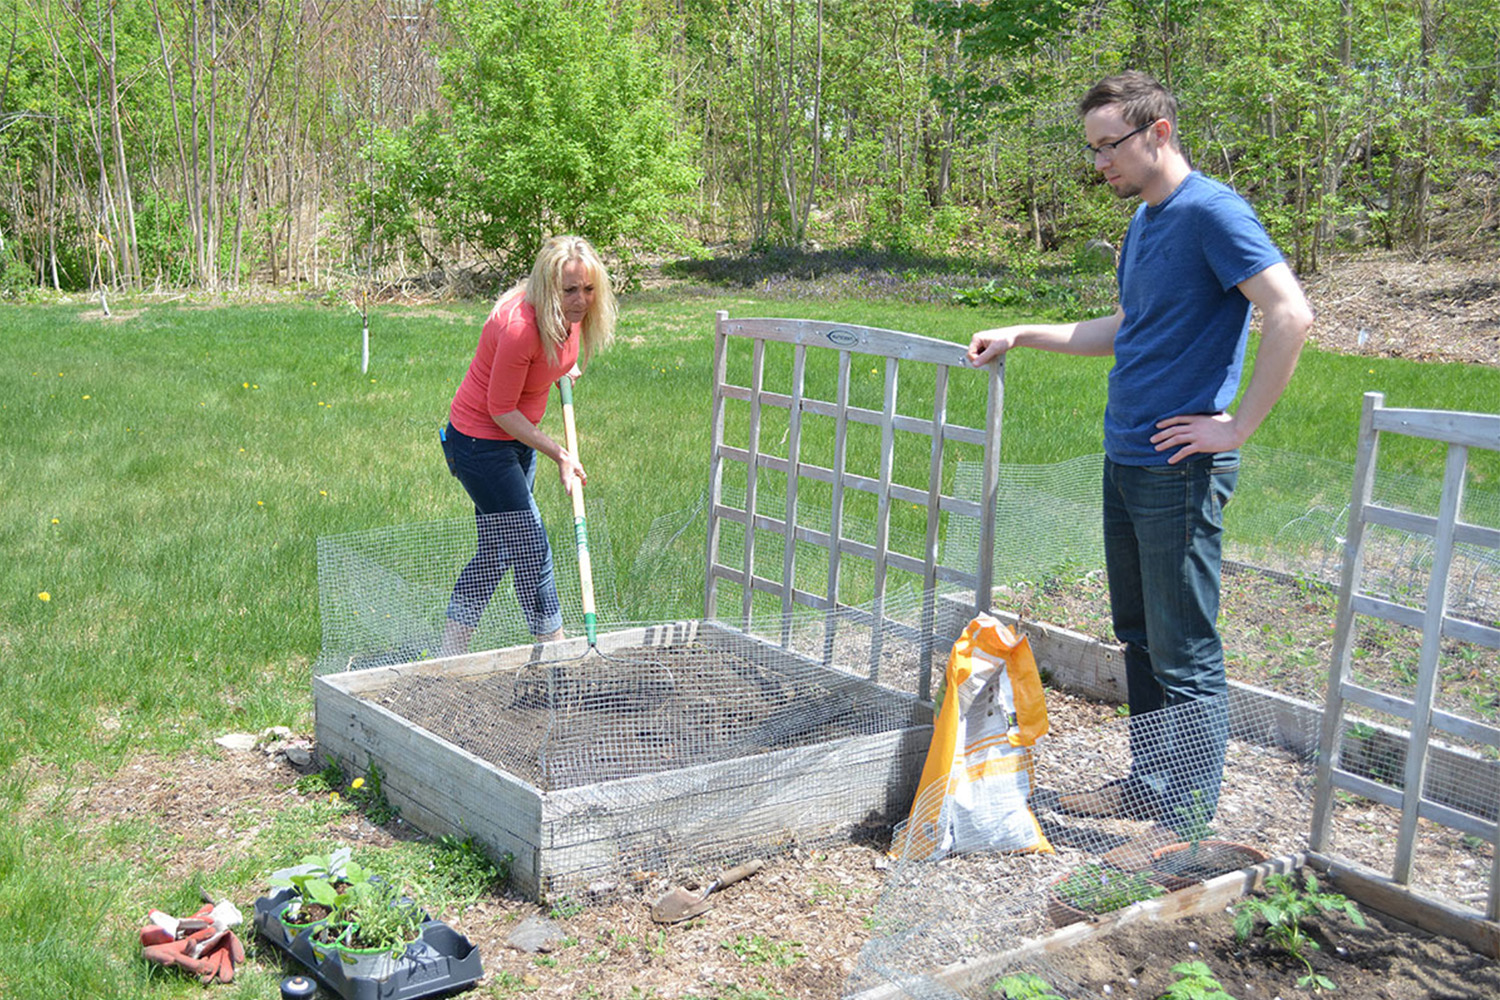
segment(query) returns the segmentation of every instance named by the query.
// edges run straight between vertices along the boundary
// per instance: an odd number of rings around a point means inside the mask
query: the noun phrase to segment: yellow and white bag
[[[897,852],[910,859],[925,859],[957,852],[993,850],[1049,853],[1053,850],[1028,805],[1034,778],[1031,746],[1049,730],[1042,685],[1029,644],[991,616],[983,614],[972,621],[954,645],[946,669],[941,705],[911,814],[895,845]]]

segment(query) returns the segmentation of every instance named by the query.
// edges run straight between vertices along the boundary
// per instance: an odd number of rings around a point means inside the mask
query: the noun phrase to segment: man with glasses
[[[1125,648],[1131,772],[1094,791],[1060,796],[1059,809],[1072,814],[1151,821],[1149,829],[1105,856],[1127,867],[1146,867],[1152,846],[1201,834],[1217,807],[1227,735],[1227,684],[1218,627],[1223,510],[1237,482],[1238,449],[1262,422],[1288,383],[1314,317],[1296,279],[1249,206],[1234,190],[1193,170],[1178,143],[1175,97],[1148,74],[1132,71],[1102,79],[1079,102],[1090,160],[1119,198],[1141,199],[1122,244],[1117,270],[1119,303],[1113,314],[1070,324],[1027,324],[978,332],[968,348],[971,362],[979,366],[1017,346],[1088,356],[1113,355],[1104,425],[1104,539],[1114,632]],[[1239,389],[1252,306],[1261,310],[1261,339],[1247,390],[1232,414],[1229,409]]]

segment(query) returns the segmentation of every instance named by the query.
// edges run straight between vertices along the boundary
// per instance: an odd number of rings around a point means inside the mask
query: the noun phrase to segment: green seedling
[[[1337,988],[1331,980],[1315,971],[1308,956],[1310,951],[1320,947],[1303,926],[1303,921],[1320,913],[1342,913],[1357,926],[1364,927],[1365,921],[1356,904],[1340,894],[1322,891],[1315,876],[1308,872],[1301,887],[1290,875],[1274,875],[1267,879],[1267,896],[1246,898],[1235,909],[1234,931],[1238,940],[1243,941],[1253,933],[1259,920],[1267,922],[1262,932],[1266,939],[1303,964],[1306,974],[1298,979],[1299,987],[1319,991]]]
[[[1236,1000],[1212,974],[1211,969],[1202,961],[1190,961],[1176,964],[1170,970],[1179,977],[1158,1000]]]
[[[1178,830],[1190,844],[1195,853],[1203,840],[1213,836],[1216,831],[1208,824],[1214,813],[1214,807],[1206,800],[1202,791],[1195,788],[1191,794],[1192,800],[1191,804],[1177,808],[1176,812],[1183,821]]]
[[[334,871],[336,863],[331,855],[307,855],[299,862],[299,866],[307,867],[308,871],[269,879],[269,884],[278,887],[293,887],[298,894],[283,916],[291,923],[307,923],[311,921],[303,919],[305,908],[312,904],[324,908],[317,918],[338,911],[340,894],[334,885],[335,878],[346,878],[349,867],[359,871],[359,865],[347,861],[337,876]]]
[[[550,918],[556,920],[569,919],[578,915],[583,911],[583,904],[570,896],[564,896],[557,900],[551,908],[549,914]]]
[[[1054,891],[1059,899],[1076,909],[1095,914],[1108,913],[1137,902],[1164,894],[1165,889],[1149,881],[1144,873],[1137,872],[1131,873],[1091,863],[1080,866],[1054,886]]]
[[[1061,995],[1055,992],[1047,981],[1033,973],[1019,973],[1003,977],[992,987],[992,991],[1000,992],[1006,1000],[1066,1000]]]
[[[422,914],[416,903],[405,895],[396,884],[382,879],[366,878],[352,884],[350,890],[341,897],[340,914],[353,928],[349,942],[350,947],[361,949],[379,949],[397,957],[421,934]]]
[[[793,941],[779,941],[758,934],[756,935],[739,935],[731,942],[722,942],[721,946],[735,954],[745,964],[768,964],[783,968],[789,967],[805,956],[801,942]]]

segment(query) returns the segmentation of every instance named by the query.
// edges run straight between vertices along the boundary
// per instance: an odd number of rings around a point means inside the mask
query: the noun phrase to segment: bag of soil
[[[1051,853],[1052,849],[1028,805],[1034,781],[1032,745],[1049,730],[1042,685],[1029,643],[989,615],[980,615],[969,624],[950,652],[932,739],[909,819],[897,833],[894,850],[907,859],[929,859],[956,852],[995,850]]]

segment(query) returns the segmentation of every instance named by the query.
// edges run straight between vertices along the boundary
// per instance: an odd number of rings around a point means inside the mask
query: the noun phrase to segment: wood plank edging
[[[1308,866],[1325,875],[1338,891],[1363,906],[1428,932],[1456,940],[1477,953],[1493,959],[1500,959],[1500,923],[1488,920],[1480,913],[1422,893],[1400,884],[1380,872],[1346,859],[1311,852],[1307,860]]]
[[[1222,911],[1225,906],[1259,888],[1270,875],[1294,872],[1302,867],[1306,859],[1301,853],[1274,858],[1249,868],[1233,872],[1164,896],[1142,901],[1101,917],[1073,924],[1004,952],[963,960],[934,970],[930,978],[956,992],[974,991],[1021,962],[1038,956],[1062,953],[1093,938],[1105,936],[1120,928],[1147,921],[1169,921],[1192,915]],[[893,984],[864,991],[847,1000],[896,1000],[909,994]]]

